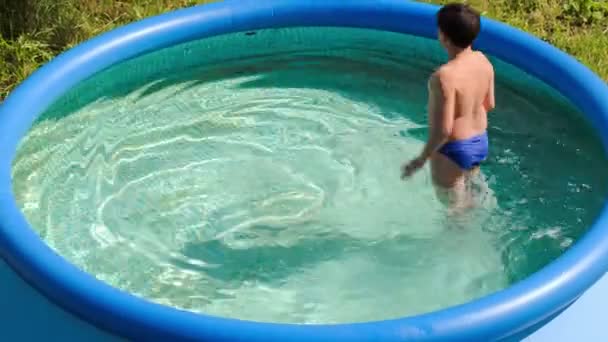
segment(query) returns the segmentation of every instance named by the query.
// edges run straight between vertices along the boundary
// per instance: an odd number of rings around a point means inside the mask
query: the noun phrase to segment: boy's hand
[[[402,168],[401,179],[403,180],[412,176],[413,174],[424,166],[427,160],[426,158],[421,157],[417,157],[409,162],[409,163],[403,165]]]

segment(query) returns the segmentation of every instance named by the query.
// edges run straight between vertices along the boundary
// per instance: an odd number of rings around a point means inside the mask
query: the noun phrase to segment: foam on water
[[[14,166],[15,193],[27,218],[49,245],[80,268],[115,286],[156,302],[208,314],[271,322],[324,323],[367,321],[422,313],[471,300],[500,289],[535,270],[526,265],[525,243],[547,237],[560,246],[550,252],[529,251],[555,257],[573,241],[570,226],[548,228],[544,222],[531,220],[524,195],[504,201],[490,189],[482,208],[456,225],[447,221],[445,210],[436,199],[426,170],[407,182],[399,181],[399,165],[421,149],[426,132],[425,111],[425,81],[430,71],[423,61],[401,59],[369,48],[380,33],[345,30],[351,40],[329,49],[330,53],[282,51],[246,60],[229,60],[193,66],[120,87],[61,116],[42,119],[25,138]],[[499,181],[520,174],[521,155],[512,151],[508,143],[516,134],[505,134],[506,125],[496,128],[495,156],[488,168],[491,188]],[[192,51],[193,43],[174,51]],[[523,178],[539,179],[534,170]],[[509,88],[499,86],[499,94],[509,93]]]

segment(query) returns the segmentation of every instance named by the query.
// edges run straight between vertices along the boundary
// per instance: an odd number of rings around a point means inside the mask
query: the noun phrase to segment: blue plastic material
[[[48,341],[52,335],[52,341],[118,342],[123,341],[74,317],[57,306],[32,288],[19,277],[0,258],[0,302],[2,306],[0,313],[0,340],[8,342],[29,341]]]
[[[337,26],[367,28],[399,32],[434,38],[436,33],[435,16],[438,7],[402,0],[230,0],[208,6],[191,8],[148,19],[113,31],[74,48],[42,68],[15,90],[0,109],[0,255],[25,280],[63,308],[106,330],[131,339],[177,341],[181,340],[269,342],[278,341],[494,341],[524,336],[568,306],[608,270],[608,210],[604,210],[586,235],[556,261],[523,281],[497,293],[463,305],[424,315],[394,320],[356,324],[332,325],[292,325],[257,323],[199,315],[151,303],[115,289],[84,273],[53,252],[29,226],[16,204],[11,188],[11,165],[18,143],[37,117],[55,100],[79,82],[112,65],[139,55],[179,43],[225,33],[289,26]],[[556,88],[580,109],[602,135],[602,141],[608,149],[608,88],[602,80],[568,55],[549,45],[520,31],[491,20],[484,20],[478,47],[531,73]]]

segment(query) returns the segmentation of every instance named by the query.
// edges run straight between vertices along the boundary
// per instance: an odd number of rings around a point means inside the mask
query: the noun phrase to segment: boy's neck
[[[461,48],[455,47],[449,48],[447,52],[450,60],[453,60],[458,57],[464,54],[467,54],[473,51],[471,46],[470,46],[466,48]]]

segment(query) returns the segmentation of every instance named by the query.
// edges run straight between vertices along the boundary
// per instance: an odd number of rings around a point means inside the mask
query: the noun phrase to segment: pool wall
[[[8,265],[0,259],[0,302],[2,306],[0,313],[0,341],[45,341],[49,340],[60,341],[78,341],[101,342],[120,341],[120,339],[81,320],[55,305],[16,275]]]
[[[43,341],[52,336],[54,340],[63,341],[116,342],[125,340],[105,332],[59,308],[26,283],[11,270],[4,262],[0,259],[0,301],[6,309],[0,310],[0,336],[3,341]],[[582,341],[603,341],[607,335],[604,324],[606,311],[604,305],[608,297],[608,277],[604,277],[562,314],[541,329],[524,340],[526,342],[559,342]],[[509,339],[513,341],[519,341],[519,339]]]
[[[76,84],[113,65],[146,53],[185,42],[221,34],[269,28],[304,26],[332,26],[376,29],[433,38],[436,34],[435,21],[436,6],[399,0],[229,0],[219,3],[172,12],[117,29],[85,43],[61,55],[35,73],[13,92],[0,108],[0,239],[0,255],[17,274],[57,305],[100,328],[120,336],[136,340],[271,341],[496,341],[519,339],[533,332],[570,305],[608,270],[608,212],[604,210],[586,235],[557,260],[525,280],[497,293],[463,305],[424,315],[394,320],[356,324],[330,325],[290,325],[249,322],[199,315],[151,303],[118,290],[81,271],[51,250],[29,226],[14,200],[11,181],[11,165],[19,142],[39,115]],[[477,47],[530,73],[557,89],[582,111],[600,134],[605,149],[608,145],[608,88],[602,80],[571,57],[548,44],[503,24],[485,19]]]

